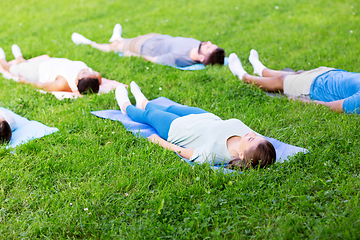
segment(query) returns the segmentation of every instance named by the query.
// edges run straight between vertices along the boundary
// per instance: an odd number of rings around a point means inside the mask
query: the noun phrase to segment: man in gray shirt
[[[111,44],[100,44],[92,41],[77,33],[72,33],[72,39],[75,44],[88,44],[102,51],[108,52],[113,51],[122,53],[126,56],[140,56],[149,61],[165,65],[184,67],[199,63],[206,65],[211,64],[224,64],[224,59],[225,53],[223,49],[212,43],[210,41],[204,42],[191,38],[175,37],[153,33],[138,36],[138,37],[125,39],[127,38],[121,38],[122,28],[120,24],[116,24],[114,28],[112,37],[110,39]]]

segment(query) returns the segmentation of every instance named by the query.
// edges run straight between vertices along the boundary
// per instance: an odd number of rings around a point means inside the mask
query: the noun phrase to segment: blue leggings
[[[177,118],[188,115],[193,114],[198,114],[207,113],[207,111],[199,108],[180,105],[174,105],[167,107],[155,104],[150,102],[146,106],[145,110],[140,109],[130,104],[126,109],[127,114],[133,121],[150,125],[156,130],[163,139],[168,140],[168,134],[170,127],[171,123]]]

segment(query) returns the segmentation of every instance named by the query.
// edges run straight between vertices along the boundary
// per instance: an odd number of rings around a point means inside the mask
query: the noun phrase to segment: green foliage
[[[70,39],[71,33],[76,31],[98,42],[107,42],[116,23],[122,23],[124,37],[131,37],[150,32],[156,32],[211,41],[224,48],[228,54],[235,51],[241,59],[246,70],[251,74],[252,68],[247,59],[251,47],[257,49],[266,66],[276,69],[288,67],[307,70],[320,66],[334,67],[356,72],[360,71],[360,57],[359,2],[354,0],[314,1],[306,0],[272,1],[221,1],[217,0],[143,1],[55,0],[51,1],[31,0],[19,2],[1,0],[0,42],[9,60],[13,59],[10,48],[14,42],[21,46],[25,59],[44,54],[83,61],[107,78],[128,84],[134,79],[150,99],[164,96],[180,103],[203,108],[225,118],[239,118],[257,132],[310,150],[310,154],[294,156],[287,162],[262,170],[253,170],[229,176],[214,173],[207,165],[192,167],[181,161],[174,153],[135,137],[118,122],[96,118],[89,113],[94,110],[118,109],[113,93],[85,97],[80,99],[59,101],[50,94],[42,94],[30,86],[22,85],[0,77],[0,105],[30,119],[58,128],[59,132],[17,147],[14,151],[0,149],[0,236],[5,239],[34,239],[38,238],[59,239],[152,239],[157,238],[206,239],[278,238],[355,239],[360,237],[360,205],[359,200],[360,178],[359,116],[333,113],[325,107],[270,97],[257,88],[238,81],[226,67],[207,67],[204,71],[186,72],[134,58],[121,58],[114,54],[101,52],[88,46],[76,46]]]

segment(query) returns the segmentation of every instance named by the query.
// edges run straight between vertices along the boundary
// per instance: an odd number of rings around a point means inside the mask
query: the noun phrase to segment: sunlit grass
[[[356,72],[360,71],[360,53],[359,2],[354,0],[342,1],[294,1],[217,1],[97,1],[46,1],[35,0],[18,2],[2,0],[0,11],[0,43],[9,60],[13,59],[10,48],[14,42],[21,46],[25,59],[43,54],[83,61],[107,78],[128,84],[134,79],[149,99],[164,96],[180,103],[203,108],[224,118],[239,118],[257,132],[311,150],[306,156],[297,155],[288,162],[259,171],[253,170],[234,176],[226,176],[212,172],[207,165],[192,167],[182,161],[173,153],[142,139],[136,138],[119,123],[94,117],[89,111],[118,108],[112,93],[72,100],[59,101],[50,94],[41,94],[30,86],[25,86],[0,77],[0,105],[32,120],[39,121],[61,131],[18,147],[13,154],[6,150],[0,150],[0,237],[6,239],[29,239],[42,238],[59,239],[90,238],[121,239],[188,238],[192,239],[217,238],[283,238],[359,238],[360,140],[359,136],[360,124],[359,116],[333,113],[323,106],[310,105],[269,97],[257,88],[238,81],[226,67],[209,67],[202,71],[186,72],[133,58],[121,58],[114,54],[101,52],[88,46],[76,46],[70,40],[71,33],[76,31],[98,42],[107,42],[117,21],[123,25],[123,37],[131,37],[150,32],[157,32],[212,41],[225,49],[227,53],[236,52],[241,59],[246,70],[251,74],[252,68],[247,59],[251,48],[257,49],[264,64],[270,68],[281,69],[287,67],[306,70],[325,65]]]

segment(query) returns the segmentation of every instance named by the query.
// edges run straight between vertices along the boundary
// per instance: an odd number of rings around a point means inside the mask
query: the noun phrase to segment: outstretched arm
[[[343,111],[343,105],[344,99],[341,100],[334,101],[330,102],[316,101],[314,102],[317,104],[319,104],[324,105],[328,107],[333,111],[335,112],[339,112],[342,113]]]
[[[66,79],[61,76],[57,76],[55,80],[55,81],[50,82],[46,83],[36,82],[31,82],[22,77],[19,78],[19,82],[25,84],[30,84],[40,89],[46,90],[47,92],[60,91],[72,92],[72,91],[67,82]]]
[[[173,144],[165,140],[159,136],[155,134],[154,134],[149,137],[148,136],[148,140],[156,144],[158,144],[164,148],[167,149],[174,151],[178,153],[183,157],[189,159],[191,158],[194,152],[194,149],[186,148],[181,147]]]
[[[299,97],[289,97],[289,99],[298,100],[307,103],[314,103],[327,106],[328,107],[333,111],[336,112],[343,112],[343,105],[344,99],[335,101],[327,102],[314,100],[310,100],[305,98]]]

